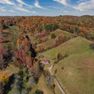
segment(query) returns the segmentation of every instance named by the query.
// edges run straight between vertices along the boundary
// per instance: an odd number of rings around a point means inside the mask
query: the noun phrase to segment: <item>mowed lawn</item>
[[[50,60],[56,57],[57,54],[60,53],[63,55],[67,54],[69,56],[63,59],[54,66],[53,71],[57,69],[57,70],[56,74],[55,74],[58,80],[63,84],[66,94],[94,94],[94,49],[93,51],[90,47],[90,44],[91,42],[81,37],[76,37],[78,38],[74,38],[57,47],[43,53],[43,55],[49,58]]]

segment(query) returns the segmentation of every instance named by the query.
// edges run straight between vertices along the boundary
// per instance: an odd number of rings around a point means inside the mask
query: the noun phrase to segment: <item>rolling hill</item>
[[[54,65],[53,70],[52,68],[53,74],[57,69],[57,73],[56,71],[55,75],[60,82],[62,84],[63,84],[65,91],[68,94],[93,94],[94,86],[94,80],[93,82],[94,76],[94,53],[92,49],[91,50],[90,45],[91,41],[88,41],[88,40],[81,37],[75,37],[77,38],[73,38],[57,47],[47,51],[41,54],[43,55],[51,60],[54,58],[56,58],[57,54],[59,53],[63,55],[67,54],[67,57],[64,58]]]

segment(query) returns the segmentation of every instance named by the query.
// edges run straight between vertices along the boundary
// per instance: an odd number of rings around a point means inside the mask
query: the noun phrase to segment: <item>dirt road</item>
[[[58,81],[56,77],[54,77],[54,81],[56,86],[58,87],[61,92],[61,94],[66,94],[63,88],[63,85]],[[54,65],[52,65],[48,68],[48,72],[49,71],[51,75],[55,75],[52,73],[52,69]]]

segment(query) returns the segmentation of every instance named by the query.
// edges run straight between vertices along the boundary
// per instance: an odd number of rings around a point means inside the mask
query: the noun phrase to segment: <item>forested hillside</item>
[[[93,82],[94,76],[94,23],[94,16],[87,16],[89,15],[81,16],[64,16],[59,16],[50,17],[44,16],[34,16],[28,17],[30,16],[10,17],[0,17],[0,94],[93,94],[94,88],[94,80]]]
[[[81,17],[75,16],[66,16],[50,17],[45,17],[39,16],[41,17],[37,16],[39,17],[36,16],[32,17],[34,16],[30,17],[0,17],[0,21],[2,29],[3,28],[7,28],[7,26],[11,26],[14,25],[19,27],[20,31],[24,31],[31,32],[32,30],[32,33],[45,31],[45,30],[49,32],[54,30],[58,28],[59,28],[66,31],[78,34],[82,36],[84,36],[90,39],[93,39],[93,33],[92,35],[94,28],[94,23],[93,19],[94,21],[94,16],[90,16],[86,15],[87,16],[79,16]]]

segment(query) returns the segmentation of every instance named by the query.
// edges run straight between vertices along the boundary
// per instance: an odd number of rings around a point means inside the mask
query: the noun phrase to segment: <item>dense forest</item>
[[[94,16],[90,16],[86,15],[84,16],[79,16],[81,17],[75,16],[65,16],[49,17],[36,16],[32,17],[34,16],[30,17],[23,17],[25,16],[21,17],[0,17],[0,26],[2,27],[1,30],[4,28],[8,28],[6,27],[15,25],[19,27],[20,31],[22,31],[31,32],[32,30],[32,33],[44,31],[51,32],[49,31],[53,31],[58,28],[59,28],[63,30],[65,30],[69,32],[76,33],[82,36],[86,36],[85,37],[93,39],[92,32],[93,34],[94,26],[93,28],[94,22]]]

